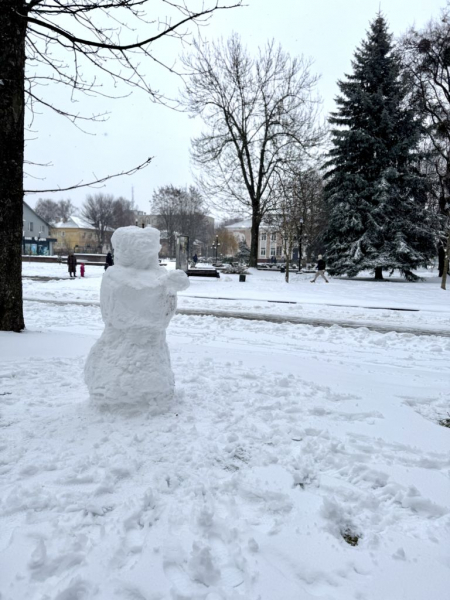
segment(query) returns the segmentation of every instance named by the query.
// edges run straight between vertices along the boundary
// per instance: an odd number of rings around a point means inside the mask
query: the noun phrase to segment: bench
[[[188,269],[186,274],[190,277],[192,276],[205,277],[211,277],[220,278],[220,273],[215,269],[207,269],[196,268],[192,269]]]

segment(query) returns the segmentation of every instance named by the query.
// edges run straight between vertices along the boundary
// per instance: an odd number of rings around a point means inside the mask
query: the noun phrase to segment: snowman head
[[[134,226],[130,226],[117,229],[112,235],[111,242],[114,249],[114,256],[115,264],[126,267],[131,267],[139,269],[144,269],[159,268],[158,255],[161,247],[160,242],[160,231],[151,227],[141,228]]]

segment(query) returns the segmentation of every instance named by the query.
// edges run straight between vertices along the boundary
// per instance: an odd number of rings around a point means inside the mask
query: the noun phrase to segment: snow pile
[[[176,292],[187,288],[190,282],[182,271],[167,271],[159,266],[158,259],[160,231],[150,227],[144,229],[132,226],[116,230],[112,237],[112,244],[115,250],[115,265],[106,271],[102,281],[100,293],[101,312],[105,327],[102,335],[90,352],[85,367],[85,379],[92,400],[100,405],[150,405],[158,410],[164,410],[173,398],[174,381],[166,339],[166,329],[176,310]]]

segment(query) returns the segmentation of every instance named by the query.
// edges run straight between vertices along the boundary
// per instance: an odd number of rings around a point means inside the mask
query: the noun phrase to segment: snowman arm
[[[190,284],[189,279],[184,271],[178,270],[170,271],[169,274],[167,283],[169,291],[175,292],[184,290],[188,288]]]

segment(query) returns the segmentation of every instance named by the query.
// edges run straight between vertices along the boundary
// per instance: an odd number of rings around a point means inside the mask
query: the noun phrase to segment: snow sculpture
[[[159,266],[160,232],[150,226],[144,229],[132,226],[117,229],[111,239],[115,252],[115,264],[104,272],[100,293],[101,314],[106,328],[90,352],[85,365],[85,380],[92,400],[101,406],[138,405],[150,406],[163,410],[167,407],[174,394],[174,381],[166,338],[166,329],[176,310],[176,292],[189,287],[189,281],[184,271],[169,271]]]

